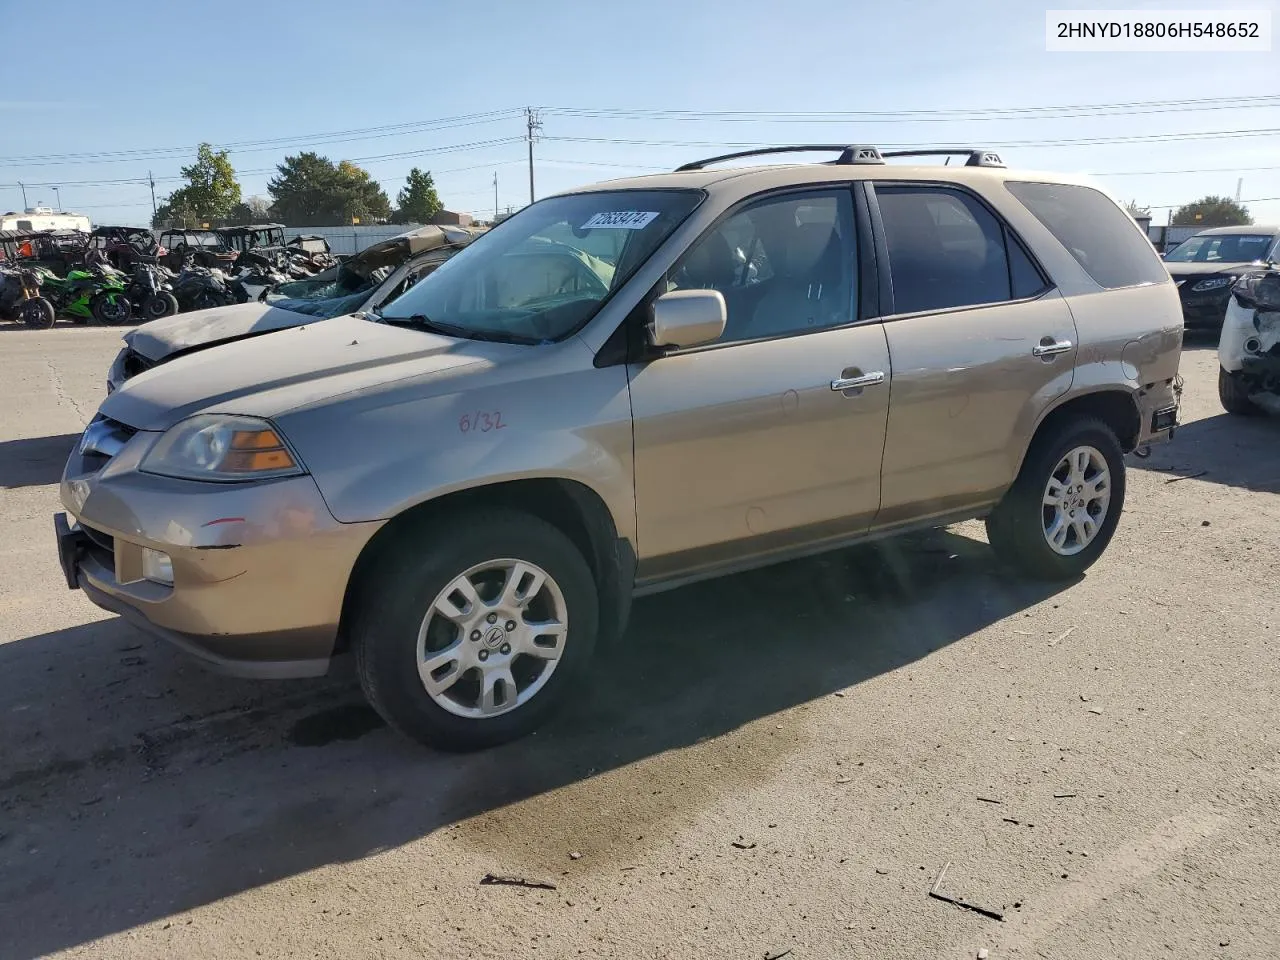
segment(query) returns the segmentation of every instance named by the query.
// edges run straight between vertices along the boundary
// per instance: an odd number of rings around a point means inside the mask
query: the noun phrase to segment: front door
[[[800,546],[838,539],[867,529],[879,508],[881,462],[892,377],[885,334],[879,322],[858,323],[857,250],[851,190],[841,187],[780,194],[747,203],[713,226],[669,272],[665,288],[719,289],[729,306],[726,330],[715,344],[671,353],[628,368],[634,425],[639,581],[691,575],[725,564],[750,562]]]
[[[1069,307],[1008,227],[970,192],[933,184],[877,185],[874,190],[887,248],[892,291],[884,323],[894,374],[883,470],[884,494],[878,528],[969,509],[994,501],[1016,476],[1021,456],[1043,410],[1072,385],[1077,338]]]

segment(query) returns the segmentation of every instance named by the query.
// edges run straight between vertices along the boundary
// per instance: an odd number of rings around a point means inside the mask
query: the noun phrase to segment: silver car
[[[374,309],[396,297],[483,233],[484,229],[429,225],[374,244],[337,266],[308,279],[286,283],[251,302],[188,312],[143,324],[123,336],[123,345],[108,371],[107,388],[110,393],[131,376],[182,355],[226,343],[367,309]]]
[[[1081,178],[1007,170],[989,150],[966,153],[963,165],[906,165],[872,147],[850,146],[831,163],[725,168],[704,160],[672,173],[586,187],[534,203],[484,235],[375,315],[345,316],[178,357],[135,376],[108,397],[64,469],[57,540],[68,586],[221,669],[261,678],[322,675],[337,654],[352,653],[366,696],[389,722],[412,737],[450,749],[476,748],[525,734],[580,690],[595,648],[622,638],[633,596],[909,530],[985,516],[992,548],[1021,576],[1076,578],[1097,560],[1115,532],[1125,498],[1124,452],[1171,437],[1177,422],[1182,321],[1176,289],[1145,236],[1112,198]]]

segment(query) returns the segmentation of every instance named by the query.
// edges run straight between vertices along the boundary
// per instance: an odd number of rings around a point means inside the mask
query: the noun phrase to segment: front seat
[[[846,322],[851,318],[847,278],[852,265],[844,263],[843,242],[832,224],[810,223],[796,226],[789,237],[780,268],[754,310],[747,331],[748,338],[767,337]]]

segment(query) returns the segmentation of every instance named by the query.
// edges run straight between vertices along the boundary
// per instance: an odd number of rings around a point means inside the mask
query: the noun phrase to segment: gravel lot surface
[[[532,739],[462,758],[424,751],[381,727],[349,679],[259,684],[211,675],[66,589],[56,562],[51,522],[64,457],[99,401],[119,330],[69,328],[35,332],[0,326],[0,517],[0,957],[197,958],[603,957],[794,958],[1004,958],[1274,958],[1280,951],[1278,798],[1277,593],[1280,535],[1280,421],[1230,419],[1217,404],[1215,352],[1192,344],[1184,356],[1184,424],[1173,443],[1131,463],[1128,503],[1112,548],[1082,582],[1054,588],[1020,582],[993,563],[979,523],[735,577],[640,601],[623,649],[597,668],[591,696]],[[940,892],[1003,915],[1002,921],[927,896],[948,861]],[[554,884],[553,890],[480,884],[487,873]]]

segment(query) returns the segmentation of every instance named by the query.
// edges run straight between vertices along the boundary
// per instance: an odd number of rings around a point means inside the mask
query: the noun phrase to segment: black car
[[[1188,330],[1216,331],[1221,329],[1233,286],[1238,277],[1257,268],[1257,264],[1276,260],[1280,255],[1280,227],[1236,226],[1208,229],[1190,237],[1165,256],[1166,267],[1177,285],[1182,304],[1184,323]]]

